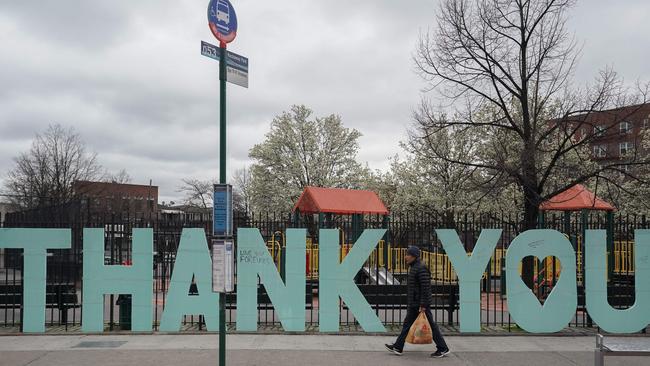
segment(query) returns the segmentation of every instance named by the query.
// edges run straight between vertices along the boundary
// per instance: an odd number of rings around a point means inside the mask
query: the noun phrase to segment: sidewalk
[[[262,365],[266,366],[305,365],[313,366],[368,365],[376,366],[393,365],[422,365],[427,364],[450,365],[523,365],[528,366],[593,365],[595,337],[548,337],[520,336],[501,337],[479,336],[446,337],[453,354],[444,359],[431,359],[428,354],[434,350],[432,346],[407,346],[405,354],[400,357],[387,353],[382,344],[392,342],[393,337],[373,336],[282,335],[228,335],[228,365]],[[217,351],[218,337],[214,335],[123,335],[75,336],[64,335],[60,336],[0,336],[0,366],[76,366],[167,365],[216,366],[218,362]],[[608,365],[649,365],[650,358],[611,358],[606,361]]]

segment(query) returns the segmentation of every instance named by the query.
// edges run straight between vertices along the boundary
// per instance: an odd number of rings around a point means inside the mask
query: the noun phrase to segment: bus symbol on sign
[[[208,7],[208,19],[209,27],[215,37],[220,41],[224,43],[230,43],[235,39],[237,30],[237,19],[235,11],[229,0],[211,0]]]
[[[222,1],[218,1],[217,6],[217,12],[216,16],[218,21],[224,22],[226,24],[230,24],[229,8],[228,4],[226,2]]]

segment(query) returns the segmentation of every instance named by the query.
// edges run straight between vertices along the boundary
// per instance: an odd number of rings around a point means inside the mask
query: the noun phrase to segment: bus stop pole
[[[226,81],[227,77],[226,64],[226,43],[220,42],[220,49],[219,75],[220,85],[220,168],[219,166],[220,177],[219,182],[226,185],[226,141]],[[226,293],[224,292],[219,295],[219,366],[226,366],[226,328],[225,301]]]

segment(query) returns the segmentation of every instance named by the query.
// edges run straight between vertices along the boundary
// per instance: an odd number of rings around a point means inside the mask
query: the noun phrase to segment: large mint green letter
[[[153,229],[133,229],[133,249],[131,266],[111,265],[104,265],[104,229],[90,229],[86,228],[83,232],[83,296],[82,331],[87,332],[103,332],[103,322],[104,294],[132,294],[132,317],[131,322],[133,331],[152,331],[153,265]]]
[[[258,229],[240,228],[238,232],[237,279],[237,330],[244,331],[257,331],[257,313],[258,275],[265,288],[284,329],[288,331],[305,331],[305,308],[306,286],[305,264],[306,252],[306,229],[288,229],[286,233],[287,240],[285,268],[286,286],[283,282]]]
[[[481,302],[480,281],[501,235],[501,229],[492,229],[482,230],[471,256],[468,256],[455,230],[445,229],[441,229],[436,232],[458,276],[459,281],[460,303],[459,311],[460,313],[460,332],[480,332],[481,328],[480,324]]]
[[[548,333],[561,331],[571,320],[577,307],[576,268],[576,262],[575,253],[570,243],[564,235],[555,230],[544,229],[542,230],[530,230],[521,234],[514,239],[507,250],[506,263],[508,306],[511,315],[519,326],[529,332],[536,333]],[[519,271],[519,265],[525,256],[534,256],[542,260],[549,256],[555,256],[560,260],[562,268],[559,280],[542,306],[536,297],[522,280]]]
[[[613,333],[631,333],[643,330],[650,321],[650,230],[635,230],[635,303],[632,307],[622,310],[613,309],[608,303],[607,294],[607,284],[606,234],[606,230],[586,230],[585,250],[586,260],[585,266],[586,286],[586,303],[589,314],[602,330]]]
[[[205,231],[201,229],[183,229],[175,262],[165,308],[161,319],[160,330],[164,332],[176,332],[180,330],[182,317],[189,314],[204,315],[208,331],[217,331],[219,327],[218,308],[219,294],[212,292],[212,263],[206,239]],[[189,296],[188,291],[194,275],[199,294],[195,296]]]
[[[346,304],[359,323],[366,332],[386,332],[385,328],[353,280],[386,231],[385,229],[369,229],[365,230],[347,254],[342,263],[339,263],[340,248],[339,243],[339,229],[321,229],[320,233],[319,254],[319,331],[324,332],[334,332],[339,331],[339,296]]]
[[[7,228],[0,230],[0,248],[23,249],[24,256],[23,283],[23,331],[30,333],[41,333],[45,331],[46,272],[46,265],[47,249],[66,249],[71,247],[71,229],[37,229]]]

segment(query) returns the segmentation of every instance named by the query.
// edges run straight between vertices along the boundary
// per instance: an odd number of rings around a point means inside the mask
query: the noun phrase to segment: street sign
[[[227,184],[214,184],[213,209],[213,235],[219,237],[232,237],[233,233],[232,202],[232,186]]]
[[[248,65],[249,63],[248,58],[226,50],[226,55],[227,81],[243,87],[248,88]],[[220,51],[218,47],[207,42],[201,41],[201,53],[202,55],[217,61],[221,61],[220,55]]]
[[[232,83],[243,87],[248,88],[248,58],[242,56],[229,51],[228,50],[226,58],[227,57],[226,63],[227,65],[227,81]]]
[[[220,52],[217,46],[211,44],[203,41],[201,41],[201,54],[204,56],[208,57],[217,61],[220,61]]]
[[[234,245],[232,240],[218,240],[216,239],[212,241],[212,266],[213,288],[213,292],[225,293],[234,292],[234,272],[233,268],[234,264]]]
[[[208,21],[210,29],[216,38],[223,43],[230,43],[235,39],[237,30],[237,17],[234,8],[229,0],[211,0],[208,7]]]

